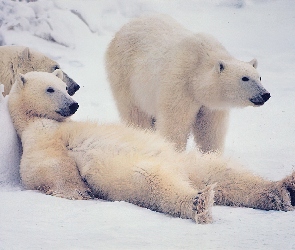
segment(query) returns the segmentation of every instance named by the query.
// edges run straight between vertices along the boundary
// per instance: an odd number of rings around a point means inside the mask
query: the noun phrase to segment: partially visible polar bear
[[[183,27],[170,17],[162,15],[153,15],[145,16],[133,20],[121,28],[116,34],[109,46],[106,55],[106,67],[113,94],[121,117],[123,121],[145,128],[152,128],[155,121],[155,128],[164,136],[176,144],[177,150],[184,150],[190,131],[192,130],[195,140],[201,151],[205,152],[214,151],[223,151],[224,144],[227,128],[229,109],[234,107],[261,106],[270,98],[270,94],[261,84],[261,78],[256,69],[258,63],[255,59],[247,63],[233,58],[217,40],[208,34],[194,34]]]
[[[4,86],[4,96],[8,94],[12,86],[15,81],[16,76],[20,73],[24,74],[31,71],[41,71],[50,73],[57,69],[61,68],[58,63],[52,60],[43,54],[27,47],[19,46],[8,46],[0,46],[0,81]],[[63,80],[67,85],[69,94],[72,95],[81,87],[78,84],[65,73],[64,72]]]
[[[257,208],[290,211],[295,204],[295,173],[278,182],[269,181],[241,169],[235,164],[219,158],[212,154],[202,155],[195,152],[176,152],[172,143],[168,142],[157,133],[123,125],[107,124],[101,125],[90,122],[75,122],[68,119],[78,108],[78,104],[67,94],[65,85],[58,77],[62,77],[62,72],[58,70],[53,73],[31,72],[21,76],[14,85],[11,91],[9,101],[9,109],[15,127],[22,141],[23,151],[20,168],[21,180],[26,189],[37,189],[49,194],[72,199],[90,198],[88,186],[95,197],[113,201],[125,201],[160,212],[183,218],[189,218],[199,223],[208,223],[212,221],[211,208],[214,202],[219,205],[241,206]]]

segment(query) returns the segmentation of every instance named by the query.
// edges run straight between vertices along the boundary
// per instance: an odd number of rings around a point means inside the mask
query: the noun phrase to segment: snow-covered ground
[[[246,167],[267,178],[277,181],[295,169],[295,0],[276,0],[171,0],[167,1],[145,0],[99,0],[41,0],[30,3],[6,0],[0,0],[0,45],[12,44],[29,46],[42,52],[58,62],[67,73],[81,85],[81,89],[74,96],[81,106],[74,116],[75,120],[91,119],[106,122],[120,121],[106,78],[104,67],[104,55],[107,45],[117,30],[130,19],[146,12],[160,12],[168,14],[193,31],[210,33],[219,39],[232,54],[239,59],[249,61],[256,56],[259,63],[258,67],[264,85],[272,97],[263,107],[232,110],[225,155],[240,162]],[[11,128],[11,123],[4,110],[7,99],[0,98],[0,242],[0,250],[13,249],[295,249],[295,212],[263,211],[245,208],[213,207],[214,223],[209,225],[196,225],[192,221],[174,218],[123,202],[107,202],[99,200],[83,201],[73,201],[44,195],[35,191],[22,190],[14,167],[15,159],[3,156],[9,155],[17,157],[17,151],[11,150],[17,139]]]

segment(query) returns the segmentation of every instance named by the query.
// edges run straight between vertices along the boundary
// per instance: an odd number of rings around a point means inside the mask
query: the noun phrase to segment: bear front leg
[[[195,141],[197,145],[201,152],[206,153],[211,152],[215,152],[222,153],[224,149],[225,137],[226,137],[227,129],[228,125],[229,111],[225,110],[210,110],[208,107],[202,106],[196,116],[195,121],[193,125],[193,133]]]
[[[273,210],[290,211],[294,210],[295,202],[295,172],[293,174],[287,177],[280,181],[272,182],[268,184],[260,190],[258,190],[249,195],[249,199],[252,203],[254,208],[266,210]]]
[[[88,187],[86,183],[82,180],[80,175],[75,173],[71,173],[70,176],[63,176],[63,174],[60,176],[56,176],[55,180],[50,180],[37,187],[38,190],[44,192],[45,194],[72,200],[83,200],[92,199],[93,197],[91,190]],[[73,171],[77,171],[77,169],[73,169]],[[65,165],[64,163],[63,166]]]
[[[42,151],[31,151],[28,155],[25,151],[21,161],[20,170],[22,185],[27,189],[38,190],[46,194],[69,199],[91,199],[91,191],[82,179],[77,168],[74,160],[66,156],[61,154],[61,152],[54,152],[52,151],[43,156]]]

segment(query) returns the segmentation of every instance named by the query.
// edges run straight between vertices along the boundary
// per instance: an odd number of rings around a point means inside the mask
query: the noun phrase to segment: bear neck
[[[39,119],[41,119],[32,115],[26,110],[21,106],[17,109],[13,110],[10,111],[13,124],[18,135],[21,137],[23,132],[29,125]]]
[[[62,123],[58,121],[44,117],[40,117],[26,110],[23,110],[23,112],[18,114],[12,118],[13,123],[15,128],[18,135],[21,139],[23,142],[23,136],[26,131],[30,131],[31,129],[36,130],[34,129],[43,130],[41,131],[46,130],[50,127],[55,127]]]
[[[9,110],[14,127],[19,137],[22,137],[23,132],[27,129],[27,127],[31,125],[31,124],[41,120],[50,120],[45,117],[41,117],[29,110],[25,104],[25,102],[21,97],[14,94],[12,94],[9,99]]]

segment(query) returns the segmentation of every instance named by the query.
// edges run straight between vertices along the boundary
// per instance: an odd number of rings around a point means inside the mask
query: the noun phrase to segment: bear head
[[[58,121],[62,121],[76,112],[79,106],[77,102],[72,99],[67,92],[67,85],[62,81],[63,77],[63,73],[59,68],[52,73],[40,72],[30,72],[24,75],[20,74],[12,88],[9,99],[16,104],[11,108],[18,109],[27,116],[32,117],[46,118]]]
[[[211,95],[209,96],[204,95],[202,98],[205,100],[205,106],[208,102],[207,106],[215,109],[224,108],[254,106],[262,106],[270,97],[270,93],[261,85],[261,78],[257,70],[257,61],[255,58],[249,62],[244,62],[233,59],[227,60],[219,60],[213,67],[210,77],[207,81],[212,83],[206,86],[207,90],[205,91]]]
[[[32,50],[27,47],[25,47],[21,54],[19,56],[19,61],[22,63],[21,68],[23,68],[23,72],[21,73],[26,73],[32,71],[38,71],[51,73],[57,69],[61,69],[58,63],[52,60],[41,53],[38,52],[34,50]],[[80,87],[77,83],[64,72],[63,71],[63,75],[62,79],[66,84],[68,88],[68,93],[72,96]]]

